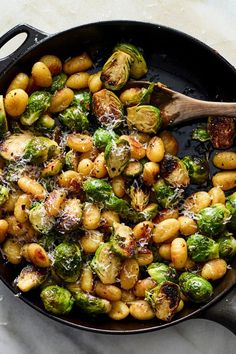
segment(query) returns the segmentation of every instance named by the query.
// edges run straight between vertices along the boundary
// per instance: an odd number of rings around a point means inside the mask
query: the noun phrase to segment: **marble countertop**
[[[125,336],[114,336],[95,334],[66,327],[45,317],[28,306],[12,294],[4,285],[0,283],[0,354],[55,354],[96,353],[111,354],[128,353],[189,354],[231,354],[235,353],[236,337],[228,330],[217,323],[204,320],[191,320],[161,331],[139,335]],[[170,26],[188,33],[198,38],[217,50],[230,62],[236,66],[236,28],[235,24],[236,6],[235,0],[131,0],[66,0],[39,0],[9,0],[0,2],[1,21],[0,26],[0,36],[14,26],[20,23],[27,23],[48,33],[55,33],[71,27],[100,20],[124,19],[142,20]],[[5,47],[0,53],[0,57],[8,52]]]

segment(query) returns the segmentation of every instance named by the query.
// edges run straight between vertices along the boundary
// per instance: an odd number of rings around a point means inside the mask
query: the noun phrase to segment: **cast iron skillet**
[[[128,21],[110,21],[90,24],[74,28],[55,35],[48,35],[28,25],[18,25],[5,34],[0,40],[0,48],[18,33],[26,33],[27,37],[24,43],[14,53],[0,61],[0,92],[3,93],[12,78],[20,71],[30,70],[33,63],[44,54],[55,54],[64,59],[77,54],[84,49],[88,51],[96,64],[95,70],[104,63],[105,59],[110,55],[112,49],[117,42],[127,41],[143,48],[150,69],[147,79],[154,80],[159,80],[176,90],[200,99],[213,100],[235,101],[235,94],[236,70],[223,58],[215,51],[199,41],[185,34],[166,27],[147,23]],[[33,292],[19,295],[21,299],[40,312],[53,319],[74,327],[95,332],[115,334],[127,334],[145,332],[165,328],[193,317],[204,318],[216,321],[224,325],[236,334],[236,294],[234,286],[236,282],[236,263],[227,273],[225,277],[216,285],[213,299],[208,304],[200,306],[189,305],[170,323],[163,323],[156,320],[140,322],[130,318],[121,322],[116,322],[106,318],[91,319],[75,312],[71,315],[58,317],[45,312],[37,294]],[[189,135],[193,126],[189,124],[178,128],[174,131],[180,143],[180,157],[191,152],[197,154],[200,148],[197,143],[189,143]],[[0,278],[13,292],[18,293],[12,282],[19,272],[12,265],[6,264],[0,259]]]

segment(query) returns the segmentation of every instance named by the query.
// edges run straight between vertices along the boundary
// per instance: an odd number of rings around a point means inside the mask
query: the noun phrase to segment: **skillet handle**
[[[1,59],[0,60],[0,76],[8,67],[8,66],[16,61],[22,53],[31,47],[35,45],[43,39],[48,36],[46,33],[42,32],[35,28],[27,24],[21,24],[16,26],[11,29],[1,37],[0,38],[0,48],[2,48],[6,43],[17,35],[21,33],[26,33],[27,35],[26,39],[25,40],[14,52],[7,56]]]
[[[200,318],[202,318],[210,320],[217,322],[221,324],[227,328],[235,334],[236,334],[236,287],[233,287],[222,299],[218,301],[202,313],[200,314]]]

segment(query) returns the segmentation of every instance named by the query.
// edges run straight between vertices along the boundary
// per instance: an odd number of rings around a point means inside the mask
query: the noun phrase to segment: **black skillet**
[[[0,40],[0,48],[19,33],[26,33],[27,37],[24,43],[12,54],[0,61],[0,92],[3,93],[12,78],[20,71],[29,71],[33,63],[44,54],[55,54],[64,59],[77,54],[84,49],[89,52],[96,64],[95,70],[102,65],[111,52],[115,44],[122,41],[130,42],[142,48],[149,67],[149,73],[146,79],[160,81],[178,91],[200,99],[213,100],[236,101],[235,85],[236,81],[236,70],[223,58],[215,51],[199,41],[185,34],[169,28],[153,24],[130,21],[110,21],[90,24],[74,28],[55,35],[48,35],[28,25],[18,25],[5,34]],[[177,315],[171,323],[161,323],[156,320],[139,322],[130,318],[121,322],[113,321],[108,318],[91,319],[75,312],[69,316],[58,317],[45,312],[37,294],[33,292],[18,296],[23,300],[38,311],[53,319],[74,327],[95,332],[115,334],[127,334],[145,332],[165,328],[193,317],[198,318],[204,318],[217,321],[236,333],[236,292],[234,286],[236,282],[236,264],[234,264],[223,279],[216,285],[213,299],[207,304],[199,306],[187,305],[183,311]],[[178,127],[174,132],[180,143],[180,156],[190,153],[198,154],[201,149],[197,143],[190,143],[190,132],[198,122]],[[13,266],[5,263],[0,258],[0,278],[14,293],[18,292],[12,284],[19,271]]]

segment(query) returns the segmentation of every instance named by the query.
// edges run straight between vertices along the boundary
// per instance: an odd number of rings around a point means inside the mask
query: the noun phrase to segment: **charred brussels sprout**
[[[231,214],[229,210],[222,204],[218,203],[210,207],[205,208],[200,211],[197,215],[197,221],[199,232],[204,234],[208,236],[212,236],[213,237],[219,234],[225,230],[226,225],[230,220]]]
[[[97,315],[107,313],[109,312],[111,308],[111,304],[108,300],[99,298],[92,295],[84,292],[77,287],[73,287],[73,284],[68,286],[68,287],[72,293],[75,300],[75,304],[78,308],[80,310],[85,313],[96,316]]]
[[[187,169],[190,178],[190,182],[194,184],[201,184],[207,181],[208,179],[209,171],[209,167],[207,162],[205,159],[194,156],[185,156],[182,160]]]
[[[14,161],[22,157],[24,153],[25,148],[32,139],[34,135],[30,132],[26,131],[26,132],[18,134],[18,133],[10,135],[1,145],[0,154],[3,158],[9,161]]]
[[[234,193],[227,197],[226,203],[226,207],[230,212],[232,216],[229,222],[229,226],[232,230],[236,230],[236,192],[234,192]]]
[[[93,140],[95,147],[99,149],[104,150],[108,144],[109,143],[113,140],[117,140],[118,136],[115,132],[111,130],[107,130],[102,128],[98,128],[94,133],[93,136]]]
[[[112,90],[119,90],[125,85],[128,80],[130,71],[130,66],[133,61],[132,57],[128,54],[122,51],[118,50],[116,50],[107,61],[104,65],[102,70],[101,77],[100,77],[106,88]]]
[[[161,163],[161,175],[171,186],[176,187],[185,187],[189,185],[190,181],[189,175],[187,170],[183,162],[177,157],[169,154],[165,154],[164,158]]]
[[[226,261],[230,261],[236,253],[236,239],[231,235],[227,235],[220,237],[217,241],[217,242],[219,246],[219,252],[220,258],[222,258],[226,260]]]
[[[138,180],[134,180],[133,184],[131,185],[129,193],[131,200],[131,206],[136,210],[140,212],[143,211],[148,204],[149,200],[150,193],[149,188]]]
[[[81,90],[79,91],[75,91],[74,94],[74,98],[71,105],[79,107],[87,114],[89,114],[91,106],[91,103],[92,97],[90,92],[85,90]]]
[[[121,267],[121,261],[119,257],[113,253],[110,243],[104,243],[99,246],[95,253],[90,265],[93,270],[97,275],[103,284],[111,284],[115,283]]]
[[[132,229],[126,225],[115,222],[113,224],[113,231],[110,239],[111,243],[112,250],[118,255],[122,257],[129,258],[133,256],[135,251],[135,245],[136,247],[135,239],[133,235]]]
[[[129,143],[125,140],[119,139],[121,140],[114,141],[112,140],[106,147],[104,157],[105,157],[106,165],[110,178],[113,178],[121,174],[125,168],[130,159],[131,151]]]
[[[6,187],[2,185],[0,185],[0,206],[4,204],[7,200],[9,196],[9,189]]]
[[[161,207],[166,208],[175,207],[179,202],[182,196],[181,190],[177,189],[179,188],[174,188],[168,185],[163,179],[159,179],[153,186],[154,191],[155,193],[156,199],[158,203]]]
[[[66,127],[71,130],[81,132],[88,129],[89,125],[89,122],[86,114],[81,108],[74,106],[73,106],[66,109],[61,113],[59,114],[58,118],[61,123]]]
[[[28,162],[36,164],[40,164],[58,155],[60,151],[60,149],[58,145],[55,141],[45,137],[33,137],[25,147],[24,154],[23,158],[24,157]]]
[[[40,115],[46,111],[49,108],[51,99],[51,95],[49,92],[43,91],[36,91],[31,94],[29,98],[28,105],[25,111],[22,115],[20,119],[21,123],[24,125],[30,126],[36,122],[40,117]]]
[[[183,293],[189,300],[193,302],[200,303],[209,301],[213,293],[213,289],[211,284],[205,279],[195,274],[187,272],[185,272],[181,274],[179,278],[179,282],[180,288]]]
[[[210,136],[207,130],[207,128],[196,128],[198,129],[194,129],[192,133],[192,138],[193,140],[197,140],[201,142],[205,142],[210,140]]]
[[[47,273],[43,270],[36,269],[33,265],[28,265],[22,269],[19,275],[16,280],[17,287],[23,292],[27,292],[41,285],[45,280],[47,276]]]
[[[74,302],[74,300],[71,293],[66,289],[57,285],[50,285],[43,289],[40,295],[41,298],[43,302],[45,309],[49,312],[58,315],[68,314],[72,309]]]
[[[188,237],[187,242],[188,253],[191,259],[197,262],[204,262],[210,260],[210,259],[219,258],[219,246],[215,241],[210,238],[207,237],[200,234],[195,234]]]
[[[129,107],[127,110],[127,121],[129,126],[135,128],[139,131],[145,133],[155,133],[160,129],[162,122],[162,121],[159,108],[149,105],[138,105],[140,106]]]
[[[117,96],[112,92],[106,89],[103,89],[93,94],[92,102],[93,112],[97,119],[100,124],[105,127],[117,128],[122,122],[124,118],[123,117],[123,106],[121,102]]]
[[[225,149],[231,147],[233,144],[234,139],[235,135],[235,123],[233,118],[225,117],[213,116],[208,118],[208,134],[209,132],[211,142],[214,148],[219,149]]]
[[[177,274],[176,270],[174,268],[170,267],[163,263],[157,263],[159,262],[155,263],[152,263],[152,264],[148,266],[147,271],[148,273],[154,281],[158,284],[163,283],[161,282],[167,281],[176,282],[178,277]]]
[[[164,321],[170,321],[175,313],[179,304],[180,300],[180,290],[178,285],[172,282],[168,281],[164,281],[156,287],[150,290],[146,291],[145,298],[151,306],[155,312],[157,318]]]
[[[61,243],[55,248],[54,253],[54,262],[53,267],[59,277],[63,279],[64,281],[69,282],[75,282],[79,277],[81,269],[82,264],[82,260],[81,253],[79,246],[77,244],[68,242],[67,243],[66,241]]]
[[[3,97],[4,96],[0,95],[0,136],[2,137],[8,130],[8,124],[5,111]]]
[[[35,230],[43,234],[48,234],[51,230],[53,227],[55,223],[55,221],[53,217],[49,216],[43,203],[35,203],[33,207],[30,209],[29,214],[29,219],[31,224]]]
[[[146,74],[148,70],[147,67],[145,60],[142,54],[139,49],[135,46],[131,44],[125,43],[120,43],[115,47],[115,51],[119,50],[124,52],[131,56],[132,60],[130,71],[130,76],[135,79],[139,79]]]
[[[50,87],[50,91],[52,94],[56,91],[60,90],[65,86],[67,79],[67,75],[65,73],[61,73],[59,74],[54,76],[52,81],[52,85]]]

